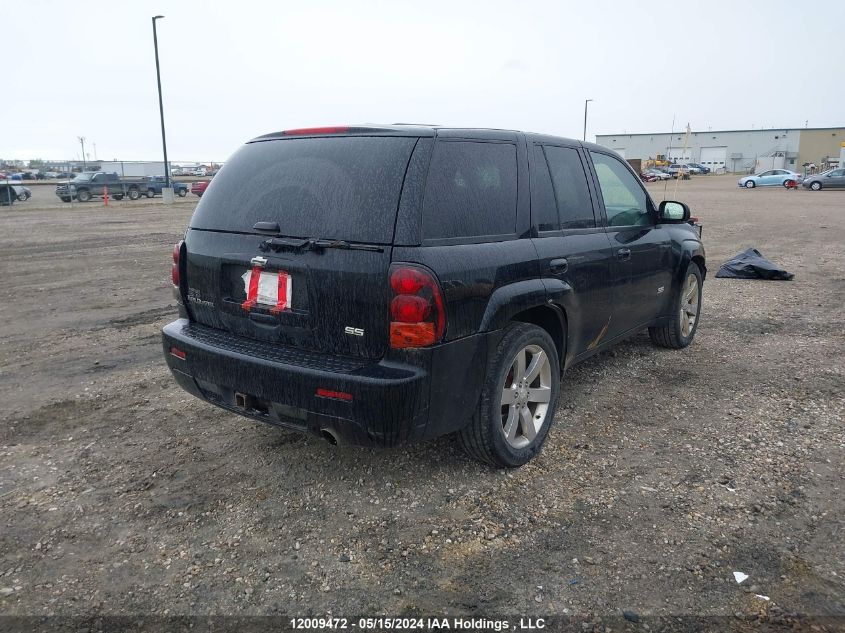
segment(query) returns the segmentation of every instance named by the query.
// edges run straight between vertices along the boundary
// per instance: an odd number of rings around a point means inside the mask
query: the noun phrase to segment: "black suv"
[[[469,454],[492,465],[512,467],[524,464],[540,451],[554,416],[562,370],[647,327],[655,344],[678,349],[690,345],[697,327],[705,268],[704,248],[685,204],[673,202],[654,203],[629,165],[604,147],[556,137],[512,131],[398,126],[299,129],[265,135],[245,144],[211,181],[173,255],[172,279],[181,317],[163,328],[166,361],[179,384],[197,397],[251,418],[319,435],[333,443],[387,446],[456,432]]]

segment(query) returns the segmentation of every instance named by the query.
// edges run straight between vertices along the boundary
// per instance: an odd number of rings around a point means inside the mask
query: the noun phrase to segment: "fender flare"
[[[692,239],[688,239],[681,243],[681,251],[678,265],[674,273],[672,281],[672,287],[673,295],[678,292],[683,282],[686,271],[690,263],[694,260],[699,264],[702,274],[702,281],[704,281],[707,271],[704,247],[700,241]]]
[[[541,278],[520,281],[497,288],[492,294],[488,302],[479,327],[479,332],[488,332],[502,329],[517,314],[534,307],[549,305],[546,287]]]
[[[551,291],[545,282],[550,280],[538,279],[524,280],[498,288],[491,296],[479,327],[479,332],[489,332],[502,329],[518,315],[532,309],[541,308],[554,316],[560,328],[559,336],[554,332],[550,332],[561,354],[560,362],[562,368],[567,364],[570,351],[570,330],[565,307],[567,291],[571,290],[568,285],[559,280],[555,280],[560,287],[557,292]]]
[[[705,251],[703,245],[700,241],[691,239],[682,241],[682,251],[680,264],[677,275],[678,279],[682,277],[688,266],[694,258],[702,269],[702,278],[706,277],[706,260]]]

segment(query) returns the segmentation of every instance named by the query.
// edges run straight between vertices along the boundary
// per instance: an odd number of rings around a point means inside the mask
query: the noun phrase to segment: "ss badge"
[[[358,336],[360,337],[364,336],[364,330],[361,328],[356,328],[348,326],[344,330],[345,334],[350,335]]]

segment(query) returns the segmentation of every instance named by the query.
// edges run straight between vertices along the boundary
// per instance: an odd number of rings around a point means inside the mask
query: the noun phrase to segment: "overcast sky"
[[[484,2],[242,1],[4,0],[0,4],[5,80],[0,106],[0,158],[73,158],[81,155],[77,136],[86,136],[86,150],[100,159],[159,159],[161,146],[150,16],[163,13],[158,29],[169,156],[174,161],[223,160],[250,137],[286,128],[349,123],[417,122],[459,126],[512,128],[581,138],[585,98],[591,98],[588,134],[665,131],[690,124],[694,130],[770,127],[845,126],[845,67],[842,44],[845,3],[680,1],[630,2]]]

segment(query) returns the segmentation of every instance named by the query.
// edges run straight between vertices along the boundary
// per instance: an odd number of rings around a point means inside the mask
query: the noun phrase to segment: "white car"
[[[644,175],[649,175],[653,177],[653,179],[660,180],[667,180],[671,179],[671,175],[666,172],[657,169],[648,169],[643,172]]]
[[[205,167],[201,167],[194,170],[194,175],[203,177],[207,176],[207,170]]]

